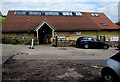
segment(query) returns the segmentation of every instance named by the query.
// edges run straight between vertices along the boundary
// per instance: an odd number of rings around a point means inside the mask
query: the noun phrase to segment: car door
[[[104,42],[100,41],[98,41],[98,46],[99,48],[103,48],[104,44],[105,46]]]
[[[120,51],[115,55],[110,58],[113,59],[118,62],[117,66],[118,65],[116,69],[115,69],[119,77],[120,77]]]
[[[92,38],[88,38],[90,47],[93,48],[97,48],[98,46],[98,41],[96,39]]]

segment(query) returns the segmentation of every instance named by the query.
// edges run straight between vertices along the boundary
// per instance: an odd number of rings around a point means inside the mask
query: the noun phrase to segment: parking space
[[[59,60],[59,59],[66,60],[104,60],[108,58],[114,54],[118,52],[119,51],[115,48],[109,48],[108,50],[102,49],[84,49],[72,47],[57,47],[47,46],[41,45],[43,46],[35,46],[35,49],[28,49],[28,47],[24,48],[26,49],[18,50],[20,51],[16,53],[14,57],[14,59],[45,59],[52,60],[50,59]],[[16,54],[19,53],[24,53],[29,55],[23,55],[25,54],[19,55],[21,54],[17,55]]]

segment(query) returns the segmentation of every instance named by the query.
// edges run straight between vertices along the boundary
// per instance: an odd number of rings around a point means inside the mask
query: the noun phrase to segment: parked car
[[[120,82],[120,52],[117,53],[117,54],[113,56],[108,59],[107,60],[105,65],[101,72],[102,78],[102,82]]]
[[[119,45],[118,43],[117,48],[120,49],[120,44]]]
[[[90,37],[79,37],[76,42],[76,47],[79,47],[87,49],[90,48],[101,48],[108,49],[109,47],[109,43],[108,43],[101,41],[97,40],[96,38]]]

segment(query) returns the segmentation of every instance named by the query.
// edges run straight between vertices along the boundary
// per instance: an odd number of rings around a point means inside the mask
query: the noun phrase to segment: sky
[[[106,14],[108,18],[109,17],[113,22],[118,22],[118,17],[119,19],[118,12],[118,7],[119,9],[118,4],[119,0],[2,0],[0,3],[0,11],[1,11],[3,15],[7,15],[8,11],[11,10],[31,10],[46,11],[73,11],[88,12],[102,12]]]

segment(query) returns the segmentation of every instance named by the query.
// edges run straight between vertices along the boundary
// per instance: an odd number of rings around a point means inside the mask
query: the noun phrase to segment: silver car
[[[107,60],[105,66],[102,70],[101,72],[102,78],[102,82],[120,82],[120,52],[118,52],[118,53],[108,59]]]

